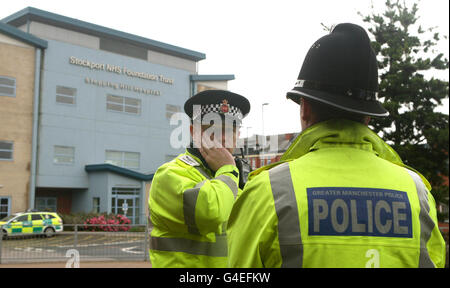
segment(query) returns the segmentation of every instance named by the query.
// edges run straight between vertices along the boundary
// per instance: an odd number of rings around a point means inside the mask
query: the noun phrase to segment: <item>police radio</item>
[[[251,171],[251,167],[248,160],[247,159],[246,160],[244,155],[243,148],[240,148],[242,158],[238,157],[235,158],[235,162],[240,174],[239,179],[239,189],[243,189],[248,179],[248,176]]]

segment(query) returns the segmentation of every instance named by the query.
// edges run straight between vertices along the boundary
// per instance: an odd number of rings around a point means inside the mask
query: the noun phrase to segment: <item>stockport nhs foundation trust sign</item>
[[[72,56],[68,58],[70,64],[79,66],[87,68],[93,71],[103,71],[123,75],[128,77],[137,78],[154,82],[158,82],[170,85],[174,85],[174,80],[165,76],[160,74],[158,75],[150,73],[133,71],[124,66],[123,67],[115,65],[104,63],[99,63],[90,61],[86,59],[80,59],[76,57]],[[158,90],[150,89],[127,84],[108,81],[90,78],[86,76],[85,83],[102,87],[109,87],[117,90],[118,89],[132,91],[139,93],[151,95],[160,96],[161,92]]]

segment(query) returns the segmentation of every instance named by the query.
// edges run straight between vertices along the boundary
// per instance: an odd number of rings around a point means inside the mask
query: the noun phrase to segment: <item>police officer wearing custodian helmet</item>
[[[395,151],[367,127],[370,117],[386,117],[388,113],[377,100],[378,82],[377,60],[366,31],[357,25],[345,23],[337,25],[331,32],[314,43],[307,54],[293,90],[287,93],[287,97],[300,105],[302,132],[283,155],[280,162],[253,172],[242,193],[233,207],[228,224],[229,267],[445,267],[445,244],[438,228],[435,204],[428,181],[418,172],[404,164]]]
[[[150,242],[150,256],[152,267],[187,267],[192,268],[203,267],[218,268],[227,266],[227,252],[226,225],[231,209],[239,190],[239,181],[241,174],[232,155],[238,137],[239,127],[242,120],[250,111],[250,103],[245,97],[228,91],[220,90],[206,90],[195,95],[186,101],[184,108],[185,112],[192,120],[190,128],[193,142],[186,152],[158,168],[153,179],[149,197],[150,220],[153,226]]]

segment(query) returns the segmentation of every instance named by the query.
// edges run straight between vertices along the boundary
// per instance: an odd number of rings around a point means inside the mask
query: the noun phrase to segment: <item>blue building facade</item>
[[[6,23],[47,41],[48,45],[43,56],[40,72],[39,114],[35,116],[38,126],[35,168],[35,178],[30,189],[30,208],[55,210],[61,213],[86,212],[90,211],[126,214],[135,223],[145,223],[147,214],[146,207],[148,191],[153,174],[161,164],[174,158],[184,150],[172,148],[169,141],[173,126],[168,122],[173,113],[181,112],[185,101],[200,89],[226,88],[227,81],[234,79],[234,75],[197,75],[197,62],[206,58],[203,53],[189,50],[29,7],[1,20]]]

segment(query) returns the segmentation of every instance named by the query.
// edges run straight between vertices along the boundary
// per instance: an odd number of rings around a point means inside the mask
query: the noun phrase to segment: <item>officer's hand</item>
[[[201,154],[208,164],[211,169],[215,171],[216,171],[220,168],[225,165],[232,165],[236,166],[234,159],[232,155],[226,148],[220,147],[220,144],[219,146],[217,146],[221,148],[216,148],[212,147],[212,148],[203,147],[199,149]]]

